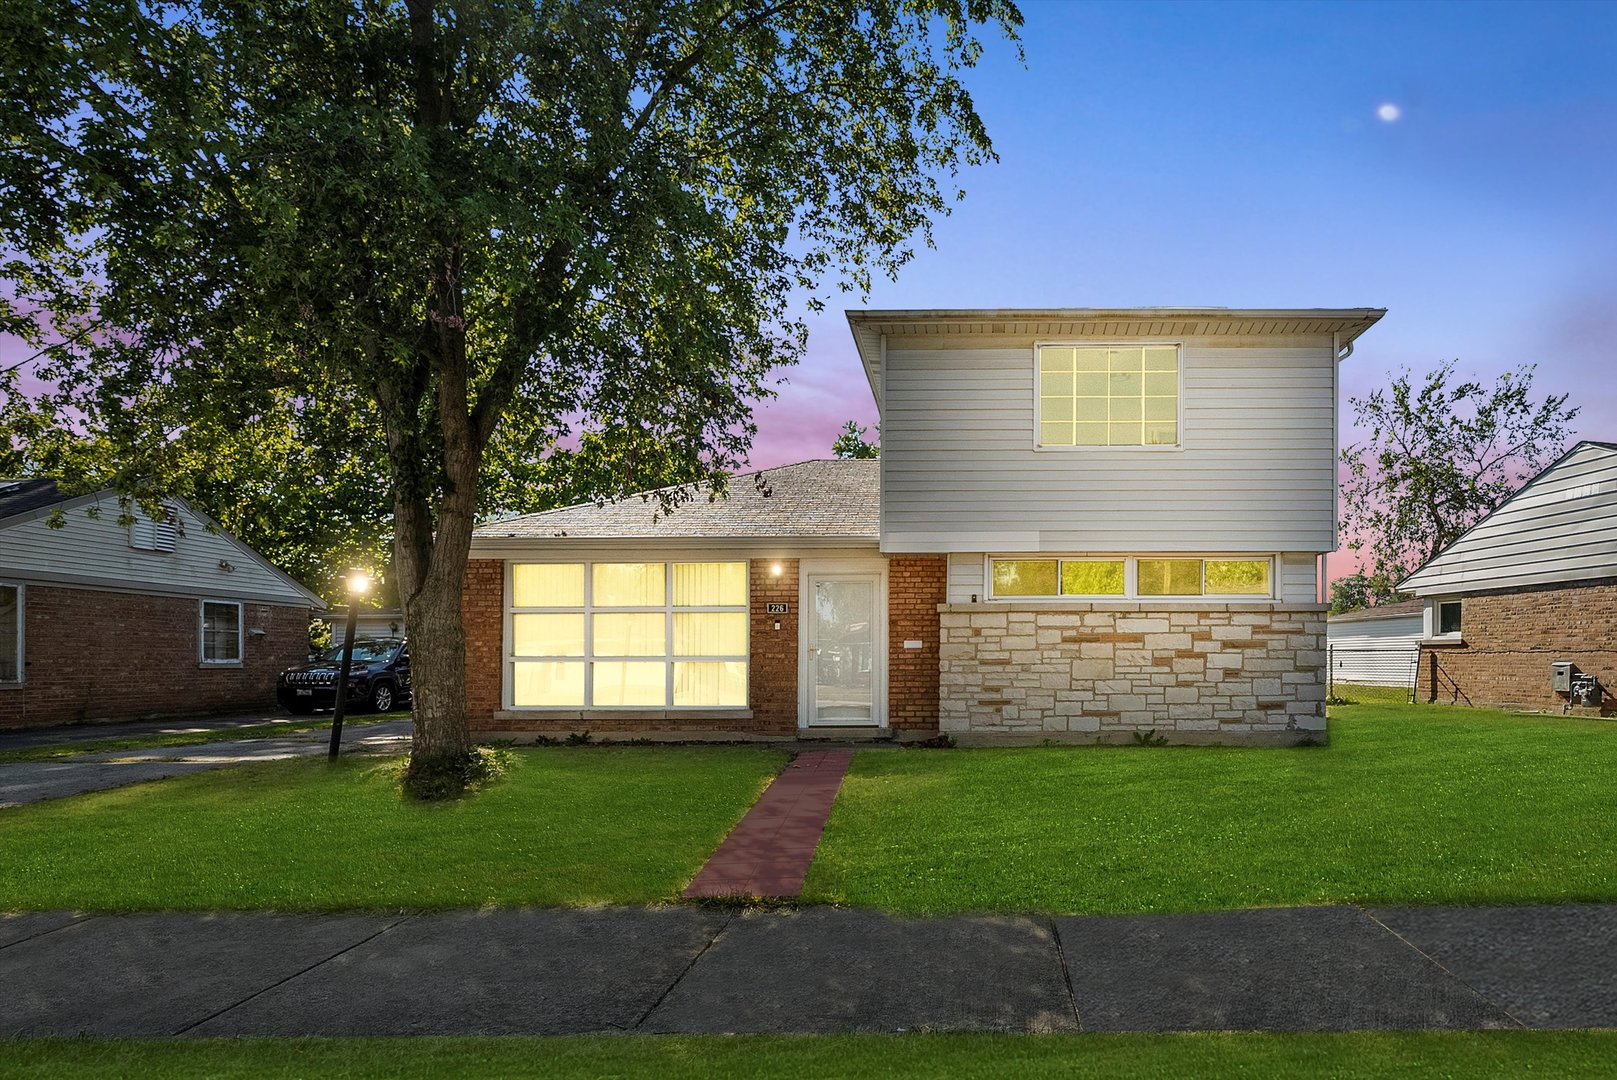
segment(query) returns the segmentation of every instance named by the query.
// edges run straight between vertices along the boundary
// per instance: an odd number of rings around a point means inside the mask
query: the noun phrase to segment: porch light
[[[771,565],[770,572],[772,577],[780,577],[783,573],[783,566],[778,562]]]

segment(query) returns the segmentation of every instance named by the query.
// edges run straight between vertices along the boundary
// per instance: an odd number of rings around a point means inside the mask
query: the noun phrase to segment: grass
[[[1332,696],[1339,705],[1372,705],[1405,706],[1411,705],[1411,692],[1410,687],[1378,686],[1337,683],[1332,688]]]
[[[1285,749],[1194,747],[1040,748],[860,754],[852,764],[808,878],[804,898],[917,914],[978,911],[1076,913],[1163,912],[1306,904],[1497,904],[1617,900],[1617,818],[1611,814],[1612,775],[1617,775],[1617,725],[1602,721],[1536,717],[1452,707],[1361,705],[1333,709],[1330,747]]]
[[[959,1079],[1008,1076],[1241,1078],[1327,1076],[1343,1080],[1395,1076],[1411,1079],[1479,1076],[1608,1077],[1617,1054],[1617,1031],[1562,1032],[1096,1035],[1054,1036],[964,1035],[841,1036],[565,1037],[112,1040],[0,1039],[0,1078],[31,1078],[283,1078],[544,1077],[550,1080],[602,1077],[709,1078],[949,1077]]]
[[[397,759],[345,758],[334,765],[321,758],[247,765],[5,810],[0,818],[0,910],[78,909],[87,911],[257,909],[292,911],[655,902],[673,898],[782,765],[783,753],[750,748],[620,748],[514,750],[505,777],[474,796],[444,805],[406,802],[397,791]]]
[[[225,741],[268,739],[330,726],[333,717],[328,714],[323,717],[269,722],[230,729],[216,729],[87,740],[57,745],[26,747],[0,750],[0,764],[57,760],[84,754],[126,750],[137,750],[192,746]],[[345,717],[345,727],[409,718],[409,711]]]

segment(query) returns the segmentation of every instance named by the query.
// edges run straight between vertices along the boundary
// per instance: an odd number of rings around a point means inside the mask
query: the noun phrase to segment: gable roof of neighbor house
[[[880,473],[878,460],[818,459],[731,477],[727,496],[710,500],[704,487],[665,515],[650,492],[602,505],[588,503],[491,522],[477,527],[473,537],[481,540],[559,538],[645,538],[820,537],[873,541],[879,538]]]
[[[1417,598],[1358,609],[1348,612],[1328,616],[1328,622],[1332,624],[1359,622],[1400,617],[1419,616],[1423,614],[1425,602]]]
[[[174,551],[158,553],[132,550],[127,526],[118,524],[126,508],[112,488],[73,497],[59,493],[56,480],[0,481],[0,530],[8,534],[0,549],[0,575],[29,582],[114,589],[130,592],[253,600],[325,610],[326,602],[181,497],[171,496],[160,500],[177,512],[180,535]],[[58,510],[66,516],[61,528],[51,527],[50,519]],[[7,492],[6,484],[30,485]]]
[[[1580,441],[1398,586],[1400,590],[1426,596],[1617,577],[1617,443]]]
[[[0,520],[67,501],[71,497],[58,490],[57,480],[49,479],[0,479]]]
[[[1244,309],[1209,307],[1149,307],[1145,308],[1105,308],[848,310],[846,316],[877,405],[882,405],[882,341],[886,336],[936,337],[944,344],[948,339],[1001,337],[1041,340],[1083,337],[1122,339],[1146,337],[1167,340],[1192,337],[1252,337],[1338,334],[1340,346],[1348,346],[1387,313],[1385,308],[1309,309]]]

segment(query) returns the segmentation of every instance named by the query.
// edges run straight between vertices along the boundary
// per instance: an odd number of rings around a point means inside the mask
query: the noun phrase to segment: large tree
[[[649,475],[719,478],[743,461],[753,433],[750,405],[804,346],[800,310],[901,266],[958,192],[956,171],[993,155],[961,76],[979,58],[981,25],[1014,39],[1021,15],[1007,0],[23,0],[0,12],[0,246],[5,260],[4,328],[42,346],[32,407],[78,417],[123,449],[130,488],[170,486],[176,473],[264,433],[297,432],[310,451],[306,475],[327,475],[355,455],[378,459],[393,530],[393,571],[412,634],[416,725],[408,783],[416,793],[455,789],[475,760],[467,733],[461,587],[478,509],[514,504],[523,490],[561,484],[610,498]]]
[[[1506,499],[1562,451],[1578,409],[1567,405],[1568,394],[1535,398],[1532,387],[1534,367],[1528,364],[1502,375],[1492,387],[1475,378],[1456,378],[1454,362],[1447,362],[1420,376],[1406,369],[1388,376],[1389,385],[1350,400],[1356,427],[1365,433],[1365,441],[1345,447],[1340,455],[1348,473],[1342,485],[1341,514],[1349,549],[1361,553],[1363,579],[1372,591],[1365,597],[1379,602],[1393,598],[1397,584]]]

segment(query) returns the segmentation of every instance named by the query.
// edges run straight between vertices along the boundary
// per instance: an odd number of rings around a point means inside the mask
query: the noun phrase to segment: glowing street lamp
[[[370,579],[364,571],[355,569],[346,580],[349,595],[349,600],[340,667],[335,697],[334,713],[328,758],[335,761],[339,754],[341,734],[346,705],[351,670],[353,643],[356,629],[358,600],[370,589]]]

